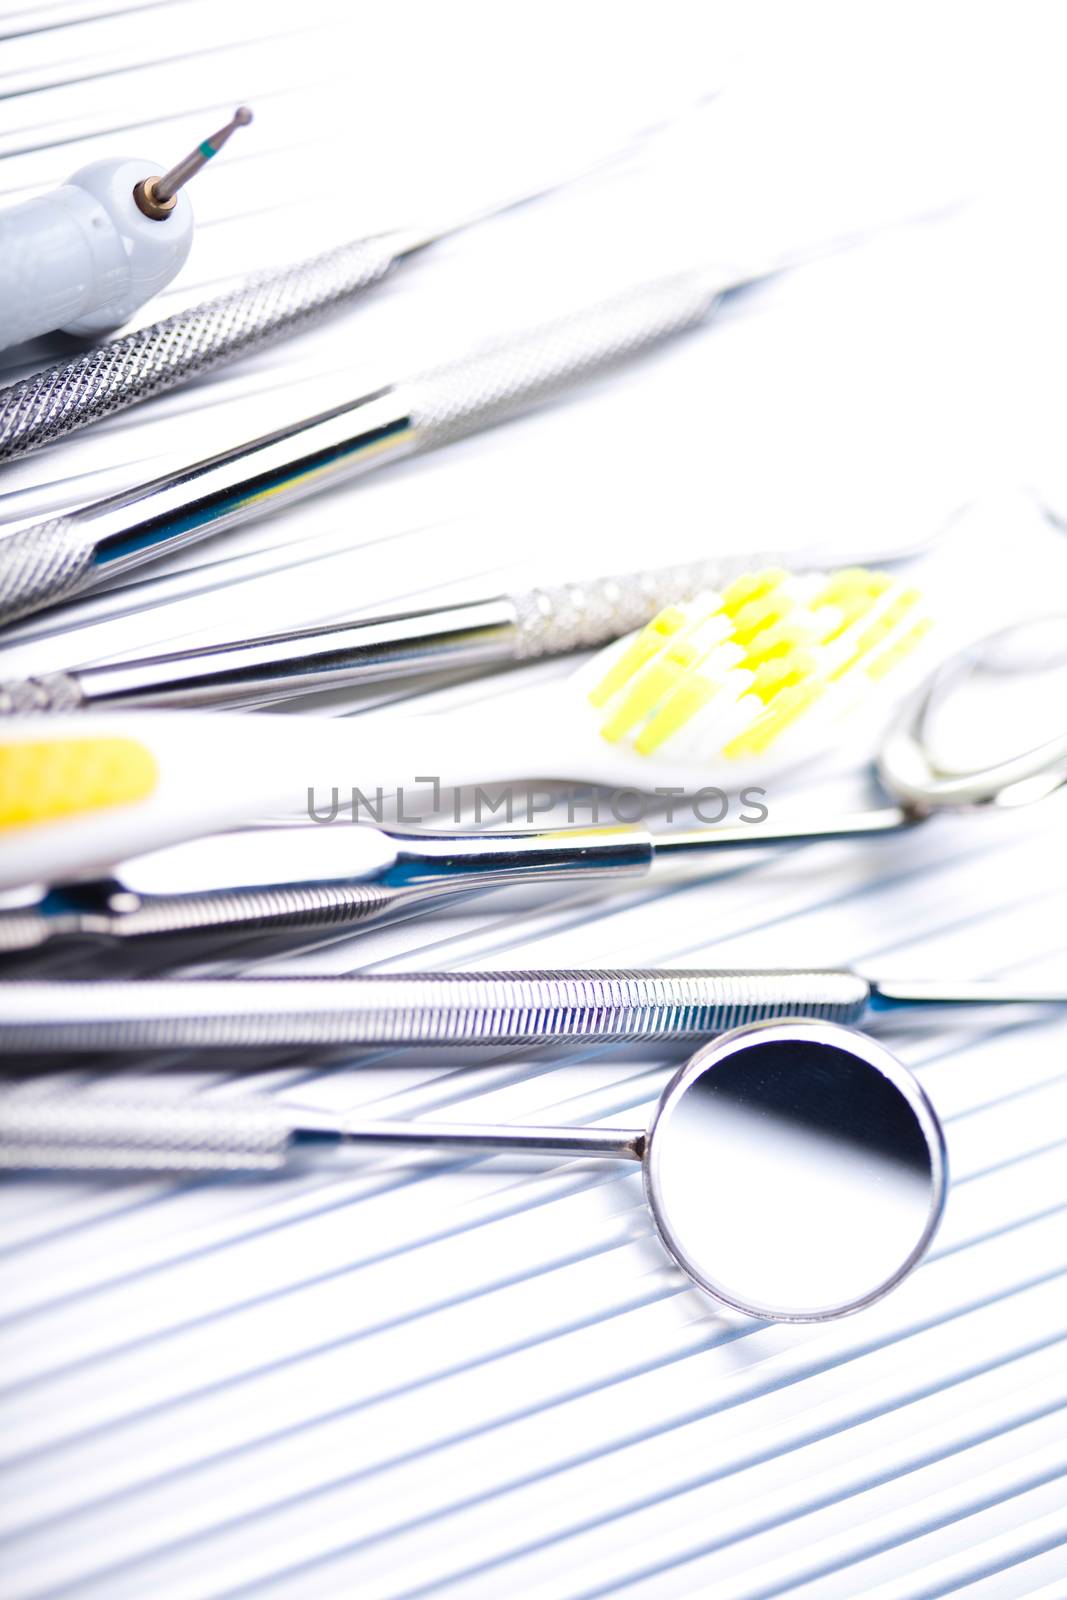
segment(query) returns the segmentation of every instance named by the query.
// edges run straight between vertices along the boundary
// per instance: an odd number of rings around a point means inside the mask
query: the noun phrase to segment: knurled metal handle
[[[77,904],[76,885],[68,908],[45,912],[32,905],[0,913],[0,955],[33,949],[59,937],[140,938],[224,930],[228,932],[269,932],[296,929],[312,932],[368,926],[433,893],[421,884],[399,889],[388,885],[337,880],[332,881],[240,887],[185,894],[139,896],[130,891],[120,891],[116,905],[104,894],[98,907]],[[442,885],[438,898],[474,893],[480,885]]]
[[[784,560],[781,554],[753,554],[715,557],[668,567],[602,577],[536,589],[512,598],[517,620],[516,657],[526,659],[598,647],[645,625],[666,605],[692,599],[703,590],[719,588],[741,573]]]
[[[44,607],[72,597],[86,586],[92,573],[94,549],[91,536],[76,515],[58,517],[6,535],[0,534],[0,626]]]
[[[416,429],[419,449],[436,448],[546,401],[596,373],[618,364],[705,320],[721,292],[706,272],[681,274],[640,286],[612,299],[486,347],[473,355],[415,378],[401,387],[404,405]]]
[[[11,460],[152,396],[168,391],[279,336],[305,327],[338,303],[361,293],[383,277],[404,250],[398,235],[341,245],[307,261],[253,276],[241,287],[94,348],[70,362],[60,363],[0,391],[0,461]]]
[[[229,1102],[109,1100],[91,1093],[37,1093],[23,1087],[0,1091],[0,1170],[44,1170],[58,1167],[72,1170],[195,1173],[280,1170],[286,1162],[291,1143],[291,1116],[268,1101]]]
[[[613,1041],[702,1037],[751,1022],[799,1014],[849,1024],[861,1017],[870,992],[866,980],[846,971],[632,971],[449,973],[362,976],[351,978],[212,979],[72,982],[11,981],[0,988],[0,1045],[13,1052],[409,1044],[442,1045],[527,1043],[574,1039]]]
[[[11,715],[19,716],[34,713],[64,714],[81,709],[84,705],[84,698],[77,676],[61,671],[24,679],[0,680],[0,716]]]

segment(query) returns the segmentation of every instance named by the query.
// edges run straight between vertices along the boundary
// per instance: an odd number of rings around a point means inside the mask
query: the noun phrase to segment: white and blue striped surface
[[[1063,242],[1055,7],[794,8],[369,6],[71,2],[0,8],[0,190],[10,199],[52,183],[98,153],[178,154],[243,99],[258,120],[198,181],[199,240],[165,307],[244,269],[403,220],[449,212],[610,147],[623,133],[717,88],[720,95],[632,165],[441,248],[352,315],[6,470],[0,512],[12,526],[412,367],[708,250],[732,260],[969,195],[973,202],[736,302],[716,326],[564,406],[219,539],[115,596],[20,625],[0,657],[5,675],[558,577],[745,546],[908,542],[952,524],[958,611],[1055,598],[1062,538],[1035,509],[1062,481]],[[723,1316],[667,1266],[649,1230],[635,1174],[609,1164],[382,1158],[344,1162],[261,1183],[7,1181],[0,1197],[0,1595],[98,1600],[217,1600],[217,1596],[574,1600],[594,1596],[914,1600],[1067,1596],[1067,1030],[1051,1018],[926,1018],[878,1028],[920,1076],[945,1121],[955,1186],[931,1258],[895,1295],[858,1317],[820,1327],[757,1325]],[[874,974],[1012,975],[1063,981],[1066,806],[937,821],[900,839],[732,859],[705,884],[678,878],[611,897],[499,898],[274,962],[277,970],[852,963]],[[162,1096],[276,1090],[327,1108],[485,1120],[641,1122],[673,1065],[647,1048],[480,1056],[477,1061],[386,1051],[344,1070],[293,1058],[241,1077],[186,1059],[125,1069]],[[774,810],[859,804],[873,795],[863,737],[771,794]],[[512,675],[439,689],[433,703],[510,693]],[[103,1064],[70,1074],[71,1093],[112,1080]]]

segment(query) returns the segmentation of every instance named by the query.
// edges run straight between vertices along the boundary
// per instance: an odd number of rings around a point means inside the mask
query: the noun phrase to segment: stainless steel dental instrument
[[[619,149],[549,181],[499,199],[468,214],[424,227],[402,228],[345,243],[306,260],[253,275],[243,285],[0,389],[0,462],[12,460],[137,403],[165,393],[352,303],[396,268],[438,242],[564,188],[626,158],[677,120],[671,117],[638,131]],[[207,158],[203,146],[159,179],[150,179],[137,204],[160,207],[158,215],[171,217],[173,196]],[[232,124],[206,143],[213,144],[246,120],[240,108]],[[704,105],[711,96],[703,96],[685,111]]]
[[[883,745],[878,773],[895,803],[850,816],[698,826],[655,833],[640,826],[620,825],[574,830],[466,833],[394,832],[362,824],[263,828],[187,841],[129,860],[105,879],[20,890],[0,913],[0,952],[20,952],[63,937],[122,938],[186,933],[363,928],[513,883],[631,882],[646,876],[657,862],[684,860],[698,869],[718,851],[888,836],[914,826],[939,810],[1020,804],[1045,798],[1067,783],[1067,730],[1029,744],[1025,720],[1045,729],[1061,703],[1057,659],[1063,656],[1067,616],[1028,620],[979,640],[941,665],[902,708]],[[938,756],[939,741],[953,725],[944,712],[968,713],[967,691],[973,688],[985,707],[998,681],[1010,692],[998,718],[983,715],[980,759],[948,765]],[[1004,720],[1010,747],[992,752],[987,741],[997,720]],[[1056,671],[1046,696],[1039,687],[1046,662]],[[1010,659],[1018,670],[994,676]]]
[[[129,570],[271,509],[390,462],[448,444],[550,400],[571,387],[703,322],[726,290],[751,280],[704,269],[651,281],[610,300],[488,346],[462,360],[373,393],[117,495],[0,538],[0,624],[71,597]]]
[[[684,1040],[713,1034],[751,1022],[798,1015],[854,1025],[870,1010],[914,1007],[1067,1004],[1067,986],[1029,989],[1005,982],[876,982],[848,970],[620,970],[616,971],[424,972],[389,975],[141,979],[133,980],[9,980],[0,985],[0,1049],[29,1054],[404,1044],[411,1046],[532,1044],[556,1041]]]
[[[429,912],[478,894],[523,883],[620,885],[642,880],[656,864],[677,859],[699,863],[711,848],[754,847],[891,831],[902,825],[899,811],[891,809],[833,825],[799,822],[784,831],[741,823],[732,827],[699,827],[655,833],[634,824],[540,831],[460,833],[400,832],[372,826],[271,827],[193,840],[131,859],[108,877],[16,894],[16,904],[0,911],[0,954],[11,954],[64,938],[121,940],[204,933],[360,930],[411,915]]]
[[[0,623],[26,615],[260,513],[392,461],[450,443],[553,398],[566,389],[703,321],[729,284],[720,274],[696,271],[651,282],[614,299],[488,347],[460,361],[375,393],[159,478],[143,486],[0,538]]]
[[[525,661],[597,647],[647,623],[665,604],[691,599],[704,590],[719,588],[743,571],[778,564],[799,571],[830,565],[848,565],[852,558],[840,553],[783,550],[727,556],[537,588],[516,595],[493,595],[477,601],[381,617],[359,618],[201,648],[15,680],[0,679],[0,716],[141,707],[261,706],[317,691],[458,668]],[[880,553],[861,552],[864,562],[902,559],[916,552],[911,548]]]
[[[45,1093],[19,1088],[0,1091],[0,1168],[127,1172],[226,1173],[276,1171],[294,1154],[350,1145],[640,1161],[646,1198],[659,1239],[676,1266],[718,1302],[749,1315],[791,1321],[821,1321],[866,1307],[902,1280],[924,1254],[943,1212],[948,1180],[944,1141],[936,1113],[911,1073],[882,1046],[845,1028],[803,1020],[740,1029],[701,1049],[667,1084],[647,1129],[372,1121],[292,1107],[261,1097],[218,1103],[199,1098],[170,1104],[104,1098],[92,1092]],[[745,1197],[770,1194],[782,1203],[750,1205]]]

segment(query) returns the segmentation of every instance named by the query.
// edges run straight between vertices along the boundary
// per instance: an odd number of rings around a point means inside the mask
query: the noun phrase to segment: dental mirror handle
[[[46,1093],[24,1086],[0,1090],[0,1170],[38,1171],[57,1169],[120,1173],[133,1171],[183,1173],[266,1172],[282,1170],[294,1155],[351,1144],[584,1156],[640,1160],[644,1150],[645,1130],[591,1127],[500,1126],[453,1123],[355,1121],[273,1102],[265,1096],[216,1103],[197,1098],[169,1104],[157,1100]]]

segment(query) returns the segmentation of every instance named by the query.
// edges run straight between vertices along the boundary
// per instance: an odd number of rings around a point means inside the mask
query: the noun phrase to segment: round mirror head
[[[886,787],[900,798],[924,810],[945,806],[1022,804],[1045,796],[1067,780],[1067,614],[1030,618],[984,637],[941,665],[903,709],[889,733],[879,759],[879,772]]]
[[[943,1137],[935,1113],[912,1075],[876,1042],[840,1025],[801,1020],[758,1024],[724,1035],[698,1052],[677,1074],[662,1097],[647,1138],[644,1161],[645,1189],[659,1232],[673,1258],[694,1281],[722,1303],[756,1317],[796,1321],[823,1320],[861,1309],[894,1287],[921,1258],[938,1224],[945,1200],[947,1176]]]

